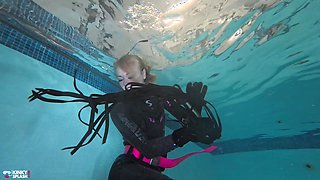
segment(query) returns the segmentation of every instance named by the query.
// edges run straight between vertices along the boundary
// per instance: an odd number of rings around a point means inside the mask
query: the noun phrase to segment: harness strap
[[[134,156],[135,158],[140,159],[144,162],[150,165],[157,166],[164,168],[172,168],[176,166],[189,157],[198,154],[205,153],[209,153],[218,148],[216,147],[218,146],[211,146],[207,148],[200,151],[190,153],[178,158],[172,159],[160,156],[150,159],[142,155],[139,150],[130,145],[126,145],[125,147],[124,154],[130,154]]]

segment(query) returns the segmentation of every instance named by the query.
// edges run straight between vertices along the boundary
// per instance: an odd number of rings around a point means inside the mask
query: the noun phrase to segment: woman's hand
[[[205,105],[205,101],[204,98],[206,94],[207,90],[207,86],[205,84],[204,86],[202,82],[197,82],[193,83],[189,82],[187,85],[186,89],[186,93],[188,98],[188,102],[190,103],[191,107],[196,113],[197,115],[201,114],[202,106]]]

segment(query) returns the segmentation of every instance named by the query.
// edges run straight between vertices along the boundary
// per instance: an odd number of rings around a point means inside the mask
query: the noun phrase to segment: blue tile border
[[[73,76],[76,69],[77,73],[76,78],[106,93],[111,92],[115,92],[119,91],[119,87],[113,82],[104,74],[91,67],[91,66],[74,57],[65,57],[65,56],[49,48],[27,36],[8,26],[0,22],[0,43],[8,47],[16,50],[31,57],[51,66],[71,76]],[[69,59],[73,58],[73,60]]]
[[[5,12],[10,15],[14,17],[20,21],[24,21],[27,24],[34,27],[39,30],[44,34],[49,34],[64,40],[73,46],[80,49],[87,54],[95,58],[101,58],[101,53],[99,49],[95,48],[91,42],[86,39],[86,37],[81,34],[76,30],[73,27],[69,26],[59,19],[32,1],[30,0],[0,0],[0,7],[1,11]]]
[[[67,25],[51,14],[47,12],[35,3],[29,0],[0,0],[0,43],[18,51],[53,67],[73,77],[75,70],[77,70],[77,74],[76,78],[104,92],[115,92],[120,90],[119,85],[115,81],[110,79],[108,74],[104,74],[91,66],[79,58],[79,52],[83,52],[93,58],[109,58],[111,63],[112,58],[107,56],[95,47],[83,36],[71,27]],[[109,69],[113,65],[106,64]]]

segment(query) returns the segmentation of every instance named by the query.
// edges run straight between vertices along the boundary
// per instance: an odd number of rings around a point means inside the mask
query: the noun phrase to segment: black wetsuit
[[[74,86],[77,92],[68,92],[51,89],[38,88],[32,91],[32,95],[28,97],[30,102],[37,99],[47,102],[56,103],[83,102],[88,103],[79,110],[79,120],[84,124],[88,126],[88,130],[77,145],[64,148],[62,150],[72,149],[71,156],[80,148],[88,144],[98,135],[101,127],[105,124],[105,129],[102,142],[105,143],[108,134],[109,122],[109,112],[115,125],[123,136],[124,144],[132,146],[140,152],[147,159],[153,159],[149,163],[155,164],[159,163],[156,157],[163,156],[178,146],[181,147],[190,141],[208,144],[213,143],[214,140],[220,138],[222,129],[220,119],[217,113],[217,121],[209,108],[206,104],[208,103],[203,99],[207,89],[202,90],[202,83],[195,84],[188,86],[185,94],[180,87],[159,86],[154,84],[144,85],[137,83],[130,84],[134,87],[122,92],[106,94],[105,95],[93,94],[87,97],[78,89],[74,79]],[[129,153],[118,156],[109,173],[109,180],[124,180],[137,179],[141,180],[148,179],[156,180],[163,179],[171,179],[161,173],[164,169],[160,167],[150,165],[134,157]],[[180,122],[183,127],[174,131],[172,135],[165,136],[165,118],[164,111],[166,110],[171,114]],[[89,123],[85,123],[80,117],[82,110],[91,107],[91,113]],[[204,107],[208,117],[198,117],[192,110],[200,112],[199,107]],[[94,116],[97,111],[97,106],[105,104],[105,110],[97,117]],[[189,98],[196,97],[195,102]],[[61,100],[54,97],[63,97]],[[74,99],[63,99],[69,97]],[[214,107],[209,103],[214,109],[216,111]]]
[[[142,153],[145,157],[150,158],[161,156],[166,156],[167,153],[175,148],[175,145],[171,135],[165,136],[165,131],[164,133],[165,125],[164,110],[167,103],[162,101],[156,97],[150,97],[132,101],[116,103],[111,112],[111,117],[115,125],[123,136],[125,145],[131,145]],[[109,174],[109,180],[120,180],[124,179],[126,180],[135,179],[144,180],[149,179],[155,180],[170,179],[170,178],[161,173],[164,169],[159,167],[149,165],[142,161],[128,154],[122,154],[117,158],[112,167]]]

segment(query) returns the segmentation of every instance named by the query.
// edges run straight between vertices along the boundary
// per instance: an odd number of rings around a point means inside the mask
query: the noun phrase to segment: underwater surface
[[[283,1],[262,13],[254,11],[241,18],[233,19],[221,33],[224,24],[216,29],[209,29],[187,44],[184,50],[176,54],[166,51],[162,51],[164,57],[172,60],[175,65],[153,71],[158,76],[157,83],[168,85],[180,84],[184,89],[187,82],[203,81],[209,88],[206,99],[214,104],[220,116],[223,127],[222,137],[214,143],[219,148],[210,154],[203,154],[192,157],[173,169],[166,169],[165,174],[175,179],[191,180],[196,179],[206,180],[217,179],[221,180],[238,179],[248,180],[291,179],[320,179],[320,92],[320,15],[319,10],[320,2],[315,0],[305,1]],[[68,32],[62,33],[49,30],[52,36],[45,36],[33,28],[43,26],[38,23],[32,24],[17,13],[24,9],[11,7],[9,1],[0,1],[0,43],[1,100],[0,109],[1,114],[0,137],[0,179],[4,179],[7,171],[25,170],[27,177],[34,180],[50,179],[105,179],[115,158],[123,152],[122,137],[111,122],[106,144],[101,145],[101,139],[97,138],[89,145],[81,149],[72,157],[68,151],[60,151],[64,147],[76,144],[88,129],[80,123],[77,116],[78,110],[82,107],[82,103],[64,104],[52,104],[39,101],[29,103],[27,98],[31,95],[31,90],[37,87],[49,88],[67,91],[75,91],[73,87],[73,71],[78,68],[77,81],[79,88],[87,95],[97,93],[102,94],[119,90],[112,74],[112,65],[114,58],[93,47],[81,45],[88,42],[80,38],[82,43],[78,47],[76,40],[72,41],[68,39]],[[170,153],[168,157],[176,157],[205,148],[205,145],[191,143]],[[186,59],[201,50],[201,57],[191,63],[179,63],[179,59]],[[172,130],[169,125],[166,130],[169,134]],[[200,47],[205,38],[206,45]],[[77,33],[69,33],[74,37]],[[63,28],[61,24],[56,29]]]

